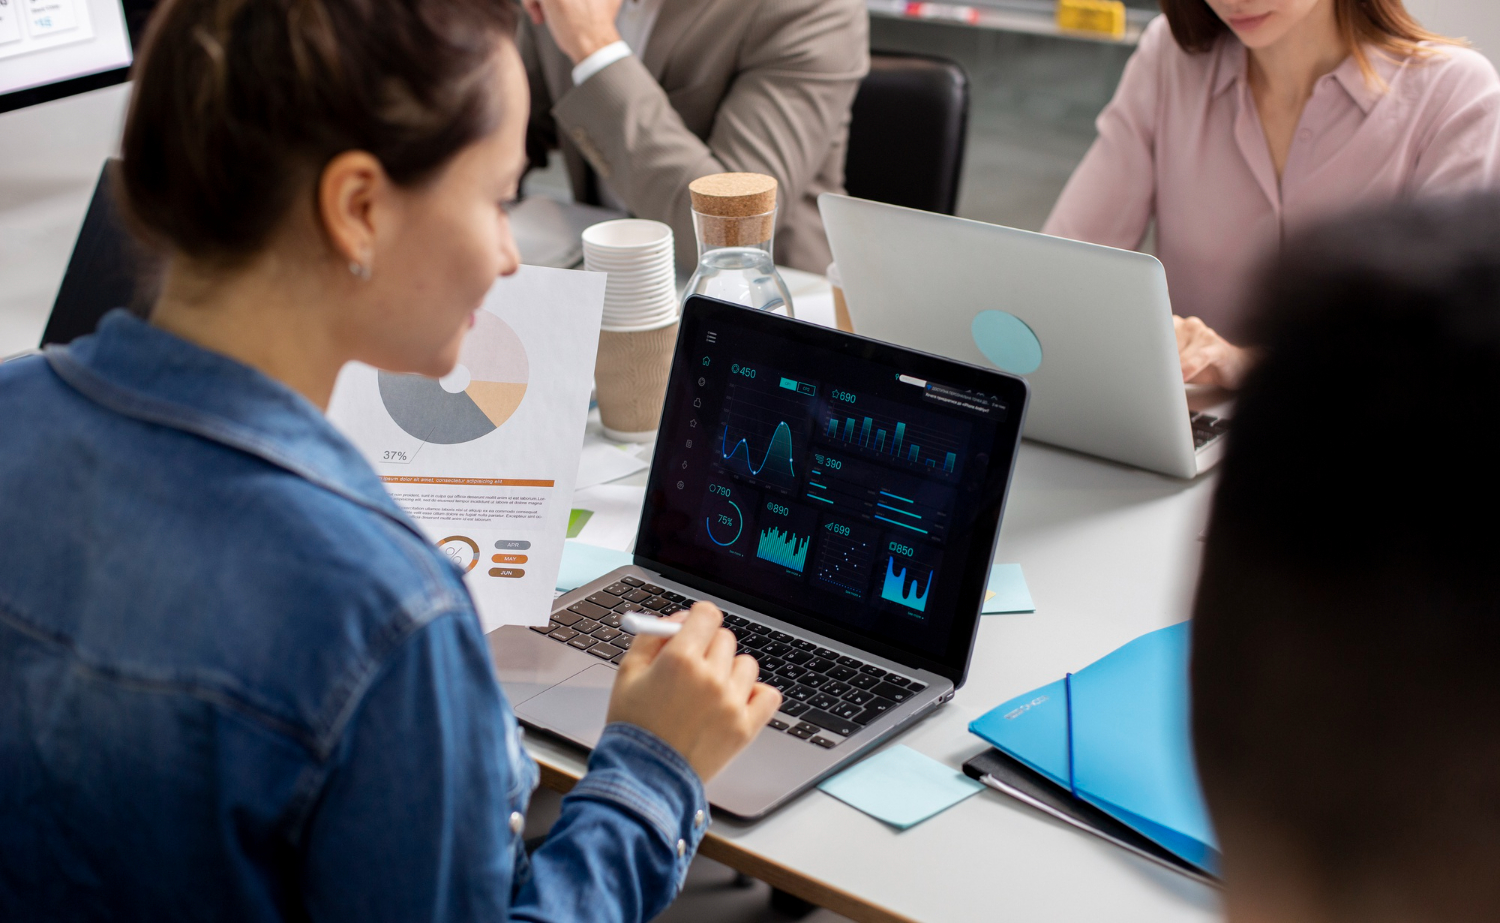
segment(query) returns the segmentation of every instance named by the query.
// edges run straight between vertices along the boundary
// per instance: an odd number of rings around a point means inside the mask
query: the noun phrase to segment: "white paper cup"
[[[668,274],[675,274],[675,265],[670,255],[662,259],[623,261],[600,261],[585,258],[585,268],[590,271],[605,272],[624,277],[647,277]]]
[[[636,317],[652,316],[666,310],[676,310],[678,304],[674,298],[658,297],[653,299],[627,303],[606,303],[604,307],[604,316],[613,319],[625,319]]]
[[[671,228],[664,223],[645,219],[619,219],[592,225],[583,232],[582,241],[585,248],[601,251],[626,251],[636,253],[658,250],[663,248],[670,249],[673,241]]]
[[[679,308],[676,287],[675,256],[671,227],[660,222],[640,219],[623,219],[594,225],[584,231],[583,244],[586,269],[608,273],[600,329],[609,332],[642,332],[658,330],[676,322]]]
[[[615,284],[611,281],[606,290],[606,302],[615,302],[625,304],[675,295],[675,282],[656,281],[648,284]]]
[[[613,247],[589,245],[584,246],[585,254],[591,259],[606,261],[656,259],[673,253],[670,240],[663,244],[653,244],[636,247]]]
[[[678,306],[675,301],[661,301],[654,305],[626,311],[606,309],[601,319],[603,329],[651,327],[669,320],[675,320],[678,316]]]

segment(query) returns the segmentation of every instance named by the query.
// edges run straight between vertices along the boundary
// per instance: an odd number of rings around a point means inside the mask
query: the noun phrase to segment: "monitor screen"
[[[133,60],[132,27],[138,32],[152,3],[135,0],[0,0],[0,112],[124,81]]]
[[[1025,399],[1025,384],[1009,376],[738,308],[691,310],[684,316],[637,555],[797,614],[797,621],[822,632],[856,639],[871,650],[919,654],[925,660],[953,665],[970,643],[1018,440]]]

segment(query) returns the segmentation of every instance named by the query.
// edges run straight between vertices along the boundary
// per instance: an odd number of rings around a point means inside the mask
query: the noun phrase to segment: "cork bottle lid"
[[[689,184],[692,208],[701,214],[725,218],[746,217],[768,213],[776,207],[777,183],[774,177],[753,173],[722,173],[698,178]]]

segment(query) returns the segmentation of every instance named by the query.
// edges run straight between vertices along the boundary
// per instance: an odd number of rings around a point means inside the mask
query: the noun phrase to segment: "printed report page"
[[[441,379],[391,373],[353,362],[341,373],[329,406],[329,418],[364,454],[391,494],[465,577],[487,632],[503,624],[545,625],[548,621],[568,527],[591,392],[604,294],[605,274],[524,265],[516,275],[497,280],[467,333],[454,371]]]
[[[121,0],[0,0],[0,94],[17,91],[128,66],[133,58]]]

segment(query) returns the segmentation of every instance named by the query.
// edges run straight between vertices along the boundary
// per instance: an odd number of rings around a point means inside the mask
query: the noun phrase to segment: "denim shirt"
[[[82,919],[643,921],[673,899],[707,825],[703,788],[690,766],[658,737],[631,725],[609,725],[544,845],[528,859],[519,832],[539,771],[522,749],[516,720],[497,683],[473,605],[460,576],[389,497],[369,465],[308,401],[260,373],[114,311],[89,338],[0,366],[0,920]]]

